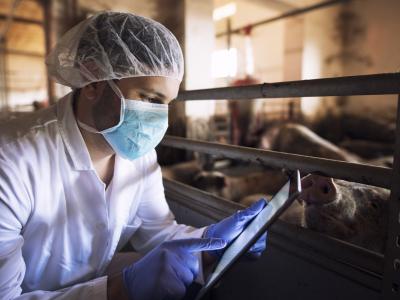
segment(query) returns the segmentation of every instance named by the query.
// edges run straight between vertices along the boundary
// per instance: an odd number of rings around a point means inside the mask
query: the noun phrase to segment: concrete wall
[[[211,87],[213,83],[211,75],[211,62],[212,52],[214,48],[214,26],[212,17],[213,7],[212,0],[197,1],[195,0],[185,0],[185,74],[185,90],[198,89]],[[189,118],[207,118],[214,113],[214,108],[215,104],[213,100],[208,101],[192,101],[186,102],[186,113]]]
[[[400,71],[400,40],[397,38],[400,31],[400,21],[399,17],[400,7],[400,1],[396,0],[359,0],[352,1],[348,8],[342,11],[342,22],[347,22],[348,26],[347,31],[343,33],[344,39],[343,56],[343,74],[347,75],[396,72]],[[388,120],[394,120],[397,104],[397,96],[365,96],[363,97],[348,97],[344,104],[343,110],[346,112],[355,112],[372,116]]]
[[[285,32],[286,26],[285,21],[278,21],[267,25],[253,28],[250,35],[250,42],[252,47],[254,66],[254,72],[251,76],[260,82],[278,82],[284,80],[285,76]],[[235,15],[231,17],[231,27],[234,29],[267,19],[277,15],[282,12],[274,5],[269,6],[266,2],[258,1],[235,1],[237,7],[237,11]],[[231,36],[231,47],[236,48],[238,57],[238,68],[237,75],[233,78],[220,78],[214,80],[214,86],[230,86],[235,79],[243,79],[246,75],[246,38],[243,34],[239,35],[236,34]],[[283,101],[279,99],[258,99],[253,102],[254,107],[253,111],[260,112],[262,109],[268,111],[281,105]],[[216,43],[216,49],[227,49],[227,36],[217,38]],[[216,32],[226,32],[227,28],[226,19],[216,22]],[[217,104],[217,111],[222,113],[227,111],[227,105],[226,101],[220,100]],[[215,7],[221,6],[231,1],[215,0]]]
[[[307,79],[340,76],[359,75],[376,73],[395,72],[399,70],[400,60],[398,54],[400,50],[400,41],[396,38],[400,29],[398,14],[400,10],[400,1],[394,0],[353,0],[348,4],[324,9],[304,15],[304,41],[302,78]],[[321,117],[328,111],[335,113],[349,112],[362,115],[366,115],[390,121],[394,119],[396,110],[396,96],[356,96],[339,98],[333,97],[303,99],[302,104],[303,110],[310,119]]]
[[[302,79],[314,79],[319,78],[341,76],[342,72],[342,64],[340,60],[336,60],[330,63],[325,62],[327,58],[334,56],[342,51],[341,41],[336,36],[335,20],[340,12],[341,8],[337,6],[326,8],[303,15],[304,29],[302,67]],[[327,110],[332,109],[336,106],[335,98],[321,97],[308,97],[302,99],[301,107],[305,117],[312,120],[323,115]]]

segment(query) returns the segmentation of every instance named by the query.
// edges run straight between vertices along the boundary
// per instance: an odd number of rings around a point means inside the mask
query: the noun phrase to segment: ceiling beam
[[[42,59],[46,57],[44,53],[30,51],[13,49],[9,49],[1,48],[0,46],[0,53],[4,53],[8,55],[16,55],[20,56],[33,57],[42,58]]]

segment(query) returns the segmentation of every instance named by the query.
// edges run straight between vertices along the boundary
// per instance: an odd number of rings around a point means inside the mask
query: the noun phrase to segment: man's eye
[[[160,100],[155,98],[147,97],[143,97],[140,99],[144,102],[153,103],[161,104],[163,102]]]

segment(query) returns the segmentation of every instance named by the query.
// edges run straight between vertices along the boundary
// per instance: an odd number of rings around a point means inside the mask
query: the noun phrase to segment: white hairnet
[[[165,26],[153,20],[128,13],[101,12],[81,22],[68,31],[60,40],[46,59],[49,73],[58,83],[75,88],[79,88],[93,82],[143,76],[160,76],[174,78],[181,81],[183,76],[183,55],[179,44],[176,38]]]

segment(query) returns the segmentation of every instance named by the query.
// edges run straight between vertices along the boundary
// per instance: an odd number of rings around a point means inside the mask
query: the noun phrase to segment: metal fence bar
[[[250,162],[258,163],[266,166],[291,170],[298,169],[305,172],[323,175],[355,182],[367,184],[387,188],[391,187],[392,168],[387,168],[346,162],[287,153],[237,146],[211,142],[202,141],[170,136],[166,136],[162,141],[162,145],[182,149],[201,152],[213,155],[219,155],[234,159]]]
[[[396,94],[400,94],[400,73],[388,73],[386,74],[379,74],[356,76],[341,77],[294,81],[271,83],[266,83],[255,85],[206,89],[199,90],[183,91],[178,94],[176,100],[199,100],[222,99],[236,99],[273,98],[303,97],[324,96],[339,96],[362,95],[373,95]]]
[[[328,1],[325,1],[305,7],[300,8],[288,11],[278,16],[257,22],[238,28],[228,31],[215,34],[217,38],[230,34],[237,34],[244,33],[244,31],[250,27],[253,28],[274,22],[291,17],[297,16],[303,14],[317,10],[323,8],[338,4],[342,4],[351,1],[349,0],[332,0]]]
[[[399,95],[397,107],[396,141],[395,150],[393,175],[389,206],[388,238],[386,243],[384,276],[383,285],[383,291],[384,299],[400,299],[400,95]]]

